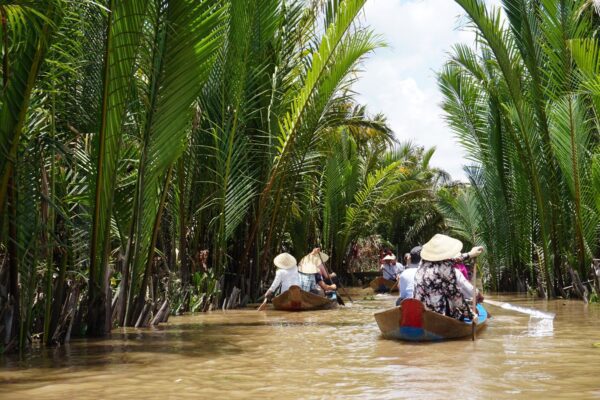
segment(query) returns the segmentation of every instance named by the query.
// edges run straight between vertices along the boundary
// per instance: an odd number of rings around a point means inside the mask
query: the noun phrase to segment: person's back
[[[281,286],[280,293],[282,293],[288,290],[291,285],[300,286],[299,274],[298,270],[296,266],[289,269],[279,269],[276,271],[276,275],[279,275],[279,281],[281,282]]]
[[[302,258],[299,264],[298,274],[299,274],[300,287],[303,291],[310,292],[317,294],[323,294],[327,291],[336,289],[335,285],[329,285],[324,282],[320,270],[325,270],[323,263],[327,261],[329,258],[325,253],[321,253],[320,248],[314,248],[311,253]]]
[[[277,269],[274,280],[269,288],[264,295],[264,302],[259,306],[258,310],[262,311],[266,309],[267,303],[277,292],[284,292],[289,289],[290,286],[300,284],[296,259],[291,255],[287,253],[282,253],[274,258],[273,262],[278,269]]]
[[[407,268],[401,273],[399,283],[399,292],[400,290],[399,300],[401,301],[407,298],[413,298],[415,276],[418,269],[416,268]]]
[[[315,275],[317,275],[313,273],[307,274],[308,273],[299,272],[299,285],[302,290],[308,292],[314,292],[316,289],[316,282]]]
[[[474,289],[471,285],[454,266],[455,262],[475,257],[483,251],[483,247],[475,247],[468,253],[462,254],[459,258],[455,258],[462,248],[462,241],[437,233],[429,242],[424,245],[421,255],[422,261],[415,276],[414,298],[422,302],[427,309],[457,319],[472,318],[470,307],[465,299],[474,294]]]
[[[416,273],[421,259],[420,254],[422,247],[420,246],[415,246],[411,251],[407,258],[405,255],[405,259],[409,261],[406,266],[404,270],[400,275],[399,280],[399,296],[396,302],[396,305],[400,305],[401,301],[407,298],[413,298]]]

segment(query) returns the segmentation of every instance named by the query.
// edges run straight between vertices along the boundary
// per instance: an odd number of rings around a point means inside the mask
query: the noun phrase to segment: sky
[[[386,115],[389,124],[398,139],[429,147],[436,146],[436,152],[430,164],[448,171],[454,180],[467,180],[462,168],[464,157],[463,149],[456,143],[452,131],[446,124],[441,107],[442,97],[437,85],[436,72],[440,71],[453,45],[459,43],[474,44],[475,35],[464,27],[465,20],[463,10],[452,0],[368,0],[365,6],[363,19],[376,33],[381,35],[388,46],[378,50],[367,59],[362,66],[359,80],[354,87],[359,102],[366,105],[371,115],[380,112]],[[492,4],[498,4],[500,0],[486,0]]]

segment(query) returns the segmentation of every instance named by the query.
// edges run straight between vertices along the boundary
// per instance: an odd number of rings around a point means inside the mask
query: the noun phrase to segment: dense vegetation
[[[440,206],[453,230],[466,240],[486,245],[486,272],[491,288],[508,290],[536,288],[540,294],[551,297],[556,295],[569,296],[563,288],[572,287],[575,295],[585,298],[594,296],[584,283],[589,280],[600,290],[600,270],[595,271],[591,261],[599,257],[600,221],[600,150],[599,146],[600,108],[598,16],[591,0],[503,0],[503,11],[487,7],[482,0],[456,0],[466,12],[469,26],[477,33],[477,48],[460,45],[454,48],[447,64],[439,76],[439,84],[444,96],[444,107],[450,125],[458,135],[472,163],[467,169],[471,186],[457,197],[441,193]]]
[[[313,245],[320,245],[332,255],[332,269],[345,272],[355,243],[381,229],[389,229],[395,212],[412,204],[425,204],[444,175],[428,166],[433,151],[395,142],[382,116],[371,116],[353,100],[351,88],[360,60],[384,43],[357,19],[365,0],[302,1],[148,0],[73,1],[69,0],[14,1],[0,3],[1,109],[0,120],[0,329],[2,350],[28,347],[34,334],[47,344],[65,342],[72,334],[102,336],[115,326],[143,326],[164,321],[170,312],[226,307],[257,299],[272,274],[271,258],[283,249],[302,257]]]
[[[73,335],[103,336],[116,326],[146,326],[164,321],[170,313],[232,307],[258,299],[273,273],[271,258],[282,250],[300,257],[317,244],[332,256],[329,268],[343,275],[357,264],[356,254],[364,244],[373,254],[380,237],[405,250],[445,228],[469,243],[482,243],[488,248],[483,265],[485,282],[491,289],[538,289],[543,296],[568,295],[562,288],[572,286],[579,297],[591,296],[582,280],[595,279],[591,263],[599,252],[600,188],[598,45],[596,34],[598,19],[589,1],[504,0],[506,27],[499,12],[487,10],[481,0],[456,0],[465,10],[478,39],[477,49],[457,45],[439,77],[447,119],[469,153],[469,185],[447,185],[450,177],[429,165],[434,150],[396,141],[383,116],[371,114],[353,99],[352,85],[362,59],[385,43],[358,19],[365,0],[104,0],[13,0],[0,5],[0,351],[27,348],[37,336],[45,344],[63,343]]]

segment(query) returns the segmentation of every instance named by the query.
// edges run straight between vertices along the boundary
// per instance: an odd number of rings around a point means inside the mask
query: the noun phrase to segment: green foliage
[[[585,0],[566,2],[547,1],[503,0],[503,9],[508,23],[503,26],[500,10],[488,8],[481,0],[455,0],[464,8],[479,39],[478,50],[456,45],[447,64],[439,75],[439,84],[444,96],[443,106],[449,123],[467,152],[472,165],[467,168],[471,185],[456,198],[441,192],[438,206],[447,219],[448,226],[457,236],[486,245],[486,273],[491,287],[513,290],[529,285],[552,297],[570,277],[569,266],[574,267],[582,277],[588,275],[591,259],[598,256],[598,239],[600,211],[597,202],[599,186],[594,184],[594,168],[598,150],[597,51],[593,28],[594,12]]]
[[[592,303],[600,303],[600,297],[596,291],[594,287],[592,287],[592,292],[589,298],[589,302]]]
[[[27,347],[28,337],[42,332],[46,344],[65,342],[72,334],[106,335],[113,326],[147,326],[167,300],[176,313],[234,304],[230,294],[239,288],[241,299],[257,299],[272,273],[271,261],[274,254],[287,249],[299,257],[319,242],[332,255],[332,268],[342,273],[349,267],[354,243],[378,233],[392,234],[399,213],[410,213],[426,204],[446,175],[428,166],[434,150],[396,143],[383,115],[371,115],[353,99],[352,87],[362,60],[384,43],[359,19],[365,0],[307,2],[303,0],[122,0],[92,1],[42,0],[34,2],[3,2],[0,7],[4,22],[0,30],[0,247],[6,256],[8,273],[2,273],[0,309],[10,297],[18,306],[12,337],[2,348]],[[440,217],[430,205],[425,214]],[[427,234],[415,229],[414,236]]]

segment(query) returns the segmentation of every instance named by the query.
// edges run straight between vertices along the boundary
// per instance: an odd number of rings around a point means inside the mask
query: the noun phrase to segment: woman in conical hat
[[[415,280],[414,298],[421,301],[427,309],[458,319],[473,318],[466,299],[475,295],[473,285],[453,266],[457,261],[462,262],[471,258],[475,258],[483,252],[483,247],[473,247],[468,253],[460,254],[463,245],[461,241],[442,234],[436,234],[423,247],[421,251],[421,264],[416,273]]]
[[[280,288],[280,294],[288,290],[290,286],[294,285],[299,286],[300,284],[296,259],[291,255],[287,253],[282,253],[275,257],[273,261],[277,269],[273,283],[266,292],[264,296],[264,301],[258,309],[260,311],[265,310],[268,300],[273,297],[274,293]]]
[[[384,279],[389,280],[396,281],[399,277],[399,276],[405,268],[402,264],[397,262],[397,257],[393,254],[386,255],[382,260],[382,264],[380,268],[382,275]]]
[[[322,264],[328,260],[328,255],[320,251],[320,248],[314,248],[309,254],[302,258],[299,264],[299,272],[300,286],[302,290],[318,294],[323,294],[319,288],[324,292],[328,292],[335,291],[338,287],[334,284],[328,284],[324,281],[320,271],[325,268]]]

